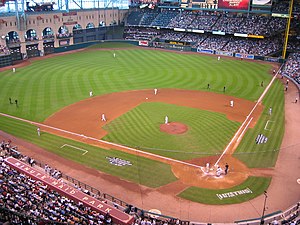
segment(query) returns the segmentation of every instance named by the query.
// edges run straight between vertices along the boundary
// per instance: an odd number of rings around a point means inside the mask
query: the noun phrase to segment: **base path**
[[[108,133],[101,127],[107,123],[136,107],[140,104],[146,102],[161,102],[216,112],[226,114],[227,118],[234,121],[243,122],[246,117],[256,103],[250,101],[222,94],[207,92],[196,91],[177,89],[160,89],[158,95],[154,95],[153,90],[142,90],[114,93],[93,97],[76,103],[66,107],[46,119],[44,123],[48,125],[83,135],[100,139]],[[262,111],[263,107],[259,106],[255,112],[253,121],[249,127],[253,127]],[[101,116],[103,112],[106,116],[107,122],[101,121]],[[233,108],[229,106],[230,100],[234,100],[235,104]]]

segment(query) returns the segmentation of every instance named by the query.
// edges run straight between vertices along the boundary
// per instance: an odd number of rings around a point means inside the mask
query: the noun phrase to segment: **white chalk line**
[[[251,118],[243,130],[240,136],[238,137],[237,142],[241,141],[240,140],[244,135],[244,134],[246,131],[250,123],[252,122],[253,118],[252,116]]]
[[[257,101],[257,102],[252,109],[240,127],[234,135],[230,142],[229,143],[226,147],[221,155],[217,161],[216,160],[215,166],[218,165],[218,164],[224,155],[225,155],[229,148],[236,139],[237,137],[244,125],[250,117],[253,112],[260,103],[264,97],[267,92],[270,88],[277,76],[279,71],[280,71],[283,66],[282,64],[280,68],[273,77],[270,82]],[[244,132],[239,135],[238,139],[240,139],[240,138]]]
[[[156,158],[162,159],[166,161],[173,162],[185,165],[190,166],[197,168],[200,168],[200,166],[193,164],[177,160],[162,156],[147,152],[139,150],[129,147],[114,143],[98,139],[91,137],[85,136],[81,136],[83,135],[74,132],[68,131],[58,128],[43,124],[28,120],[20,118],[10,115],[2,113],[0,113],[0,115],[17,120],[29,123],[40,127],[44,127],[50,129],[73,135],[79,137],[83,137],[90,140],[96,141],[101,143],[106,144],[113,146],[118,147],[129,150],[130,151],[141,154],[142,155],[147,155]]]
[[[268,124],[274,122],[276,121],[274,121],[268,120],[266,123],[265,128],[264,126],[264,130],[266,130],[270,131],[272,129],[267,129]]]
[[[62,148],[66,146],[79,150],[85,152],[81,155],[86,155],[84,154],[88,153],[88,150],[83,149],[72,145],[66,144],[63,145],[59,148]]]

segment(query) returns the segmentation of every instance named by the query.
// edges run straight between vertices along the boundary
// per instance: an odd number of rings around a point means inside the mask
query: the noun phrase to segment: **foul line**
[[[234,135],[230,142],[229,143],[226,147],[221,155],[214,165],[215,166],[217,166],[220,161],[225,154],[231,146],[233,143],[238,141],[237,140],[240,140],[240,139],[244,133],[244,132],[248,126],[247,124],[247,126],[241,134],[239,134],[242,129],[244,126],[246,122],[247,122],[251,115],[258,105],[262,100],[267,92],[270,88],[277,76],[279,71],[280,71],[283,66],[282,64],[280,68],[273,77],[272,79],[257,101],[257,102],[252,109],[242,124]],[[250,123],[251,122],[247,123],[250,124]],[[252,121],[252,118],[251,119]],[[238,138],[237,137],[238,136]]]
[[[248,127],[251,122],[253,118],[252,116],[251,118],[243,130],[240,136],[238,137],[237,141],[238,143],[243,136]]]
[[[8,114],[0,113],[0,115],[6,117],[21,121],[35,125],[40,127],[44,127],[50,129],[73,135],[79,137],[99,142],[100,143],[106,144],[117,147],[121,148],[138,153],[142,156],[142,155],[146,155],[151,156],[158,159],[162,159],[166,161],[173,162],[185,165],[190,166],[197,168],[200,168],[200,166],[185,162],[177,160],[162,156],[147,152],[146,152],[129,147],[114,143],[98,139],[92,137],[84,136],[81,134],[76,133],[47,125],[39,123],[24,119],[9,115]]]
[[[66,144],[63,145],[59,148],[62,148],[66,146],[68,146],[75,149],[82,151],[83,151],[85,152],[81,155],[86,155],[84,154],[88,153],[88,151],[77,147],[72,145]]]

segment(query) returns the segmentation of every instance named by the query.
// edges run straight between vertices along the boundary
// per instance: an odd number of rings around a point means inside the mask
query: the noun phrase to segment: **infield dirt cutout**
[[[141,104],[145,102],[160,102],[210,111],[225,114],[228,119],[242,123],[256,103],[243,99],[237,98],[223,94],[208,92],[177,89],[160,89],[158,95],[154,95],[153,90],[140,90],[114,93],[88,98],[68,106],[47,118],[44,122],[44,124],[79,134],[83,134],[84,136],[76,136],[55,130],[47,129],[47,131],[53,133],[107,149],[117,149],[132,154],[136,154],[135,152],[127,148],[97,141],[108,133],[102,127],[106,124]],[[224,180],[225,175],[221,175],[221,177],[209,176],[201,171],[200,167],[204,167],[208,163],[213,166],[219,156],[208,157],[195,159],[186,162],[187,164],[183,164],[177,161],[162,157],[139,152],[138,155],[148,158],[170,164],[174,174],[180,181],[189,186],[191,185],[205,188],[220,189],[233,187],[245,181],[251,173],[252,169],[247,168],[243,163],[232,156],[233,149],[221,159],[218,165],[223,168],[227,162],[230,165],[229,172]],[[176,121],[172,121],[169,125],[163,124],[163,120],[161,128],[164,132],[170,132],[173,134],[179,134],[184,132],[188,129],[187,126]],[[252,114],[253,120],[248,127],[254,127],[263,109],[260,104]],[[100,120],[103,112],[106,116],[106,122]],[[230,100],[234,100],[234,107],[230,107]],[[95,139],[93,140],[85,137],[90,137]],[[261,173],[253,171],[257,175]],[[192,164],[197,166],[187,165]]]

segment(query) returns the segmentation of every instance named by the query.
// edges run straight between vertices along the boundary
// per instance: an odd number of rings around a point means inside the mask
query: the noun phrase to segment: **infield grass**
[[[103,127],[109,132],[103,139],[107,141],[126,145],[156,154],[181,160],[188,160],[194,158],[221,153],[238,128],[240,123],[231,121],[227,119],[225,114],[216,113],[192,108],[163,103],[154,102],[152,103],[144,103],[129,111]],[[169,122],[176,121],[184,124],[188,126],[187,132],[179,135],[174,135],[166,133],[160,131],[160,126],[164,121],[166,114],[169,118]]]

